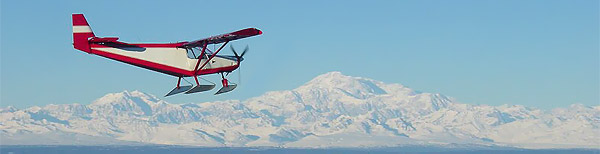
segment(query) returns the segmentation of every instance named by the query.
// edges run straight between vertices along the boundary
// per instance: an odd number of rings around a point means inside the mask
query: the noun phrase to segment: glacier
[[[441,94],[418,92],[399,84],[388,84],[368,78],[346,76],[339,72],[331,72],[318,76],[298,88],[291,90],[267,92],[263,95],[242,101],[234,100],[180,104],[171,104],[155,96],[138,91],[127,91],[107,94],[88,105],[76,104],[52,104],[41,107],[35,106],[24,109],[9,107],[0,108],[0,145],[127,145],[158,144],[215,147],[284,147],[307,148],[347,147],[380,147],[437,145],[442,146],[467,145],[496,146],[539,149],[544,148],[589,148],[600,149],[600,106],[587,106],[580,104],[574,104],[566,108],[544,110],[517,105],[506,105],[496,106],[463,104]]]

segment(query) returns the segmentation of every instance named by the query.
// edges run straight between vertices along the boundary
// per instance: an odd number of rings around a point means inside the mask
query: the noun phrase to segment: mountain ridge
[[[366,147],[385,146],[466,144],[502,146],[529,148],[600,148],[600,106],[591,107],[579,104],[547,111],[518,105],[507,105],[495,106],[462,104],[440,94],[417,92],[400,84],[388,84],[368,78],[346,76],[339,72],[331,72],[318,76],[295,89],[269,92],[243,101],[235,100],[180,104],[172,104],[162,100],[155,96],[138,91],[125,91],[118,93],[110,93],[94,101],[90,105],[72,104],[47,105],[43,107],[36,106],[24,109],[17,109],[13,107],[0,108],[0,136],[18,144],[29,143],[41,144],[60,143],[61,135],[96,137],[108,140],[154,144],[163,144],[205,146],[272,146],[295,147]],[[38,134],[57,134],[54,138],[36,141],[26,137]],[[0,141],[0,144],[12,144]]]

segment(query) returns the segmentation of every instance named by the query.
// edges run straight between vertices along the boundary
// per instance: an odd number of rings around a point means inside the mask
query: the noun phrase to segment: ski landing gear
[[[216,95],[229,92],[233,90],[237,87],[237,84],[231,83],[233,84],[229,84],[229,82],[225,77],[224,79],[223,73],[221,73],[222,79],[222,83],[223,87],[213,95]]]
[[[182,86],[180,86],[180,84],[182,77],[179,77],[177,85],[174,89],[164,96],[165,97],[180,93],[187,91],[192,88],[192,85]]]
[[[186,92],[185,93],[185,94],[189,94],[194,93],[206,91],[213,89],[215,86],[214,82],[212,85],[201,85],[199,84],[197,76],[194,76],[195,81],[197,86],[193,88]]]
[[[212,83],[212,85],[200,85],[197,76],[194,76],[195,81],[197,86],[194,87],[192,83],[189,82],[182,77],[179,77],[177,84],[175,88],[165,95],[165,97],[185,92],[185,94],[188,94],[202,92],[214,89],[216,85],[208,80],[202,79],[210,83]],[[214,95],[216,95],[229,92],[233,90],[237,87],[237,84],[229,82],[224,76],[222,72],[221,74],[222,78],[222,83],[223,87],[218,90]],[[181,86],[180,87],[181,80],[182,78],[191,85]]]
[[[179,77],[177,85],[175,88],[165,95],[165,97],[181,93],[185,92],[185,94],[189,94],[194,93],[206,91],[213,89],[215,86],[215,84],[209,81],[205,80],[206,81],[212,83],[212,85],[200,85],[197,77],[194,77],[196,82],[196,85],[198,86],[193,87],[193,84],[186,80],[182,77]],[[182,78],[187,82],[191,85],[184,86],[180,86],[180,83]]]

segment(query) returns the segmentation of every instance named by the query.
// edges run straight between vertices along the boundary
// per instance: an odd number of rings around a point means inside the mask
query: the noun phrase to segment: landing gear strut
[[[180,86],[180,84],[182,77],[179,77],[178,79],[177,86],[171,91],[167,94],[166,93],[165,97],[180,93],[185,92],[192,88],[192,85],[182,86]]]
[[[223,87],[228,87],[228,81],[225,77],[224,79],[223,73],[221,73],[222,79],[222,83]]]

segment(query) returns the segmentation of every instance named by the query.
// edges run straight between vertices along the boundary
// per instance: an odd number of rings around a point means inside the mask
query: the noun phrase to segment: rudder
[[[88,53],[92,53],[91,52],[90,46],[88,41],[90,37],[95,37],[95,36],[89,25],[86,20],[83,14],[72,14],[73,30],[73,42],[74,48]]]

